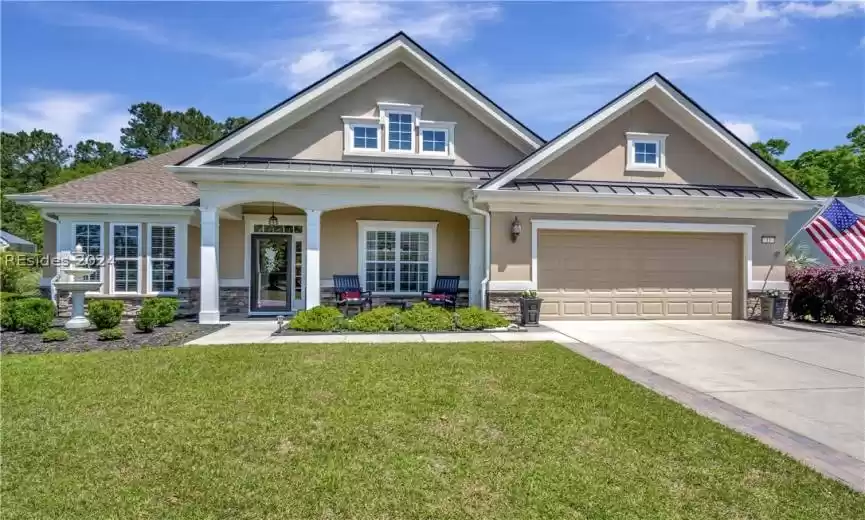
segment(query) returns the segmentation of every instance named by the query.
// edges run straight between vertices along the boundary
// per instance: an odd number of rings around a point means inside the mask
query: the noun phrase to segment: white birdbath
[[[87,281],[82,279],[96,271],[96,270],[86,266],[87,262],[81,245],[77,245],[74,252],[59,270],[60,275],[54,283],[55,287],[58,291],[69,291],[72,299],[72,318],[64,324],[67,329],[82,329],[90,327],[90,321],[85,317],[84,304],[84,298],[85,292],[98,290],[102,286],[102,281]]]

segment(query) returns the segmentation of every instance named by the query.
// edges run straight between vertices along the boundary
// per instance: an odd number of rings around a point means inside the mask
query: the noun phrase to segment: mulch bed
[[[4,354],[44,353],[49,352],[75,352],[117,350],[130,350],[148,347],[178,346],[221,329],[228,325],[202,325],[193,320],[178,320],[165,327],[158,327],[151,333],[144,333],[137,330],[132,322],[122,322],[119,327],[126,332],[125,338],[111,341],[100,341],[97,329],[77,330],[69,330],[69,340],[44,343],[41,334],[30,334],[19,332],[0,332],[0,351]],[[54,328],[62,328],[63,321],[58,321]]]

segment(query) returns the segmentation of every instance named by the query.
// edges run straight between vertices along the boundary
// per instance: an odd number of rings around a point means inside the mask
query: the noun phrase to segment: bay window
[[[415,294],[428,290],[436,271],[436,222],[385,222],[359,221],[359,271],[365,289],[375,293],[396,294]]]
[[[140,285],[140,242],[141,230],[139,224],[111,224],[111,252],[113,269],[112,284],[112,293],[138,293]]]

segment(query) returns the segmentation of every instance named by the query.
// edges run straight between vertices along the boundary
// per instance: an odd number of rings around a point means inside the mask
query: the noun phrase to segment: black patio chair
[[[455,310],[456,306],[458,288],[459,286],[460,276],[437,276],[434,286],[432,290],[422,292],[422,300],[431,305],[436,305]]]
[[[344,307],[343,314],[347,312],[349,307],[358,307],[362,312],[365,305],[370,311],[372,308],[372,298],[371,291],[365,291],[362,289],[358,275],[333,275],[333,287],[337,309]]]

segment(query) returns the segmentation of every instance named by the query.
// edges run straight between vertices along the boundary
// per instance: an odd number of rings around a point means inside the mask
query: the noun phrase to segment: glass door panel
[[[270,311],[277,312],[290,310],[293,292],[292,285],[293,279],[291,275],[292,255],[291,247],[292,241],[290,235],[252,235],[252,261],[253,271],[251,293],[251,311]]]

